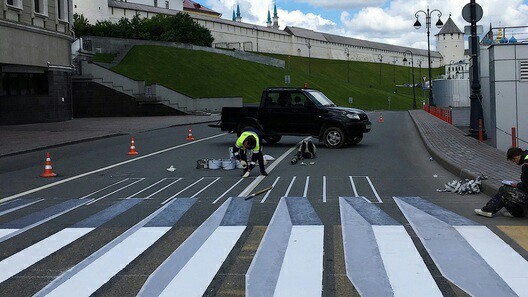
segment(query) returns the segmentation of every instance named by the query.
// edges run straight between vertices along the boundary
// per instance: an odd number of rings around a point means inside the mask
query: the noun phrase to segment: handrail
[[[447,109],[434,106],[430,106],[427,104],[423,104],[423,110],[424,110],[434,116],[452,125],[452,111],[451,109]]]

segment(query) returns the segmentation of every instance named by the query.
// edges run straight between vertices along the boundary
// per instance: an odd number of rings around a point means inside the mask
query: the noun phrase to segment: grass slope
[[[412,88],[395,87],[411,81],[411,68],[381,64],[381,86],[380,82],[380,64],[350,61],[330,60],[289,56],[275,55],[268,55],[285,61],[287,65],[284,69],[232,58],[225,55],[160,46],[134,46],[123,60],[113,70],[128,77],[138,80],[145,80],[147,84],[158,83],[194,98],[205,97],[226,97],[243,96],[245,104],[259,102],[262,90],[267,87],[276,86],[285,86],[284,75],[291,75],[291,86],[302,86],[306,82],[311,87],[322,91],[337,104],[341,106],[348,106],[348,97],[354,97],[353,107],[369,110],[389,109],[387,98],[391,97],[391,110],[403,110],[412,108]],[[420,107],[420,102],[428,93],[416,88],[417,103]],[[442,69],[433,69],[433,77],[441,73]],[[415,69],[415,80],[419,81],[419,69]],[[350,67],[350,84],[347,80],[347,67]],[[421,69],[422,76],[427,76],[427,69]]]

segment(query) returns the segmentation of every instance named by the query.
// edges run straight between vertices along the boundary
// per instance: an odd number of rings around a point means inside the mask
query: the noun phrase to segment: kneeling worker
[[[262,140],[259,135],[257,131],[251,130],[245,130],[236,141],[233,147],[233,153],[235,158],[241,162],[243,169],[243,173],[242,177],[249,177],[251,171],[255,166],[258,160],[261,175],[267,176],[268,175],[265,169],[262,150],[261,151],[261,146]],[[252,150],[253,154],[248,166],[247,159],[247,150]]]

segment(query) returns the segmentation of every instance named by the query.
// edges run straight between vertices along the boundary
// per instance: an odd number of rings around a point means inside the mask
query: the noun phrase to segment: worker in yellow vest
[[[262,150],[262,140],[258,131],[251,129],[246,129],[238,138],[235,143],[233,147],[233,153],[235,158],[241,162],[243,170],[243,175],[241,176],[245,178],[249,177],[251,171],[255,166],[258,160],[260,170],[260,174],[266,176],[268,175],[265,168]],[[247,155],[248,150],[252,150],[252,155],[251,159],[248,164]]]

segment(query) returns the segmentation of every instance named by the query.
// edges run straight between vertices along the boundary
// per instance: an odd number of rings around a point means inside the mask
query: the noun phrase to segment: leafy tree
[[[82,14],[80,15],[76,13],[76,14],[73,15],[74,20],[74,24],[73,25],[76,36],[82,36],[91,35],[92,29],[92,25],[89,24],[89,22]]]

